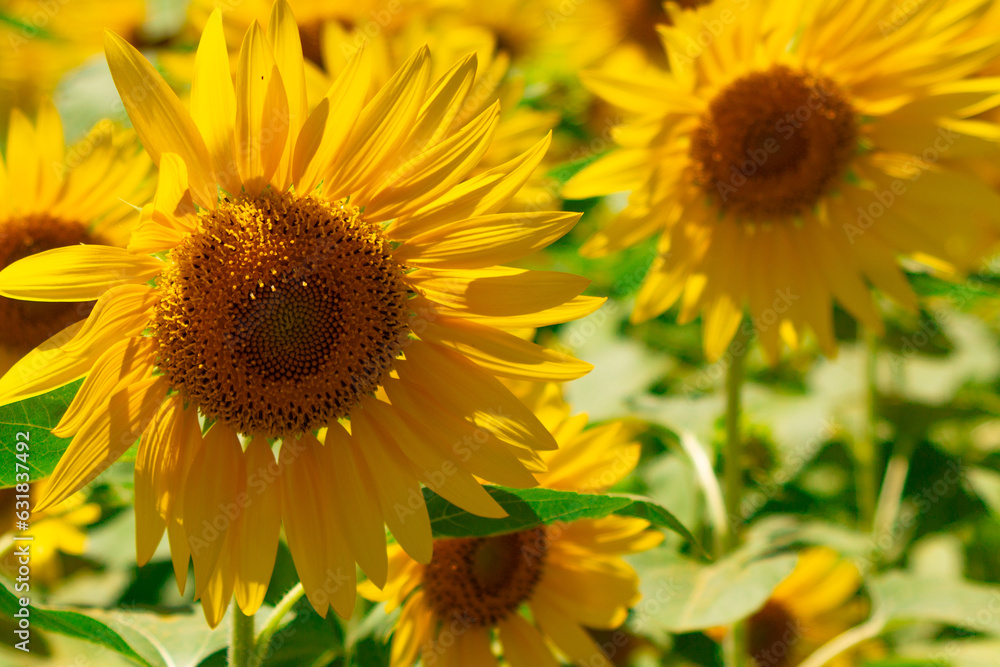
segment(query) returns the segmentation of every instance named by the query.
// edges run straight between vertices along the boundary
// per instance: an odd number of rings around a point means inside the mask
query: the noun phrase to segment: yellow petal
[[[530,329],[562,323],[578,319],[594,313],[607,301],[607,297],[579,296],[561,305],[543,310],[516,315],[500,316],[496,317],[480,315],[466,311],[456,312],[455,315],[460,315],[468,320],[507,330],[516,329]],[[439,308],[439,312],[447,312]]]
[[[336,523],[341,527],[354,558],[367,576],[378,588],[385,585],[388,567],[384,524],[380,504],[374,490],[374,478],[359,450],[358,444],[339,424],[333,423],[329,428],[321,455],[325,465],[325,472],[328,476],[334,502],[332,508]]]
[[[354,565],[344,562],[334,563],[337,554],[330,553],[329,535],[335,520],[330,508],[331,504],[329,481],[324,474],[318,448],[323,446],[311,434],[305,434],[299,440],[283,440],[280,456],[282,475],[280,483],[282,520],[287,540],[295,566],[306,595],[316,612],[324,618],[331,604],[340,611],[354,606],[356,585]]]
[[[174,394],[164,400],[141,439],[134,468],[137,560],[140,567],[150,560],[161,539],[183,479],[178,472],[184,461],[184,451],[188,446],[188,438],[201,439],[200,428],[194,418],[195,431],[184,428],[190,424],[190,418],[184,415],[183,402],[180,394]]]
[[[158,298],[156,291],[144,285],[127,285],[112,288],[99,299],[85,322],[73,324],[50,338],[22,358],[0,380],[0,405],[39,395],[78,379],[88,372],[98,357],[119,340],[140,334],[149,324],[150,310]]]
[[[493,374],[514,379],[541,381],[566,381],[576,379],[590,372],[594,366],[563,353],[549,349],[500,330],[459,318],[436,317],[416,322],[414,326],[421,339],[447,347],[464,355]]]
[[[304,63],[299,29],[290,8],[285,0],[278,0],[272,7],[267,28],[268,41],[272,45],[276,64],[285,87],[288,110],[288,132],[282,157],[274,181],[275,186],[283,192],[292,182],[292,158],[300,127],[304,121],[308,112]]]
[[[397,168],[389,171],[371,198],[366,197],[366,216],[373,220],[388,220],[416,210],[425,204],[433,201],[462,179],[477,165],[492,141],[499,117],[499,102],[496,102],[463,128],[424,152],[415,154]]]
[[[397,541],[414,560],[427,564],[432,556],[432,543],[429,517],[416,475],[404,466],[402,459],[394,459],[395,448],[386,448],[383,443],[386,437],[372,422],[368,410],[359,410],[352,418],[352,438],[358,442],[357,451],[365,460],[370,471],[379,471],[374,477],[374,488],[378,496],[385,522]]]
[[[597,492],[607,489],[628,475],[639,462],[640,446],[631,439],[632,431],[626,423],[618,421],[589,429],[568,441],[561,441],[560,448],[544,457],[549,471],[540,478],[540,483],[547,488]]]
[[[422,107],[414,123],[414,129],[409,139],[409,147],[427,147],[435,145],[444,138],[453,126],[463,107],[474,82],[477,69],[477,58],[474,52],[457,62],[432,86]]]
[[[435,202],[430,203],[389,230],[390,238],[399,241],[431,231],[440,226],[458,220],[483,216],[500,210],[522,188],[544,156],[551,142],[551,132],[522,155],[457,185]]]
[[[536,628],[531,625],[518,613],[514,612],[498,624],[499,636],[503,649],[503,655],[511,667],[558,667],[558,663],[546,645],[543,638]]]
[[[255,20],[244,37],[240,52],[236,83],[236,103],[235,142],[238,170],[244,186],[249,196],[256,197],[275,173],[283,155],[289,127],[288,102],[283,82],[271,49]]]
[[[152,373],[158,349],[157,340],[142,336],[123,340],[113,345],[98,358],[82,385],[52,433],[58,437],[68,437],[76,433],[92,415],[106,409],[111,396],[121,389],[142,379]]]
[[[536,480],[514,454],[511,447],[488,432],[453,412],[450,406],[443,405],[431,394],[404,382],[392,384],[394,392],[393,405],[412,415],[424,415],[422,423],[433,436],[427,442],[443,456],[452,457],[476,476],[501,485],[519,488],[529,488],[537,485]]]
[[[232,539],[230,538],[225,546],[224,553],[210,579],[204,586],[200,596],[203,611],[206,621],[210,628],[217,627],[225,615],[232,597],[235,577],[235,572],[231,564]]]
[[[476,424],[508,443],[533,450],[554,450],[557,446],[551,434],[528,408],[494,377],[460,354],[442,347],[422,342],[412,342],[405,350],[406,360],[397,364],[400,379],[410,382],[439,397],[442,403],[453,406],[457,413],[472,418]]]
[[[8,179],[8,195],[11,199],[12,208],[21,213],[33,213],[36,209],[35,202],[40,193],[43,166],[35,144],[36,134],[35,129],[21,110],[15,107],[11,111],[7,137],[6,158],[9,166]]]
[[[298,192],[310,193],[320,184],[343,147],[352,130],[365,101],[371,75],[371,63],[366,50],[361,48],[338,76],[328,93],[307,118],[296,142],[293,166],[293,175]]]
[[[562,196],[568,199],[583,199],[618,192],[636,190],[652,175],[654,165],[652,153],[646,149],[624,149],[614,151],[592,163],[576,174],[563,186]]]
[[[571,274],[547,271],[533,271],[508,267],[496,267],[473,271],[458,271],[423,269],[409,273],[406,277],[407,283],[426,298],[453,309],[493,317],[501,317],[531,313],[556,307],[571,300],[582,292],[589,283],[588,279]]]
[[[429,52],[424,46],[405,63],[365,107],[361,114],[344,150],[336,172],[324,184],[324,194],[331,199],[338,199],[351,193],[373,180],[373,176],[384,162],[392,156],[412,128],[412,123],[419,109],[419,105],[425,93],[429,75]]]
[[[568,232],[580,218],[580,213],[570,212],[542,211],[538,212],[511,212],[487,215],[445,224],[406,240],[394,253],[399,262],[419,267],[462,269],[473,269],[503,264],[526,256],[550,244]]]
[[[6,267],[0,274],[0,295],[11,298],[38,301],[88,301],[97,299],[111,288],[122,284],[144,282],[159,274],[165,263],[150,256],[135,255],[122,248],[94,245],[79,245],[52,249],[26,257]]]
[[[271,449],[264,438],[254,436],[244,453],[246,472],[246,499],[237,543],[232,557],[236,571],[235,596],[243,614],[254,615],[262,603],[271,578],[277,553],[281,520],[279,479],[276,475],[278,467]]]
[[[184,527],[194,564],[195,578],[195,597],[201,596],[220,561],[229,532],[237,530],[243,514],[236,502],[238,495],[245,492],[246,473],[242,450],[236,432],[218,421],[204,436],[204,445],[195,453],[184,483],[182,515]]]
[[[196,203],[205,208],[215,208],[217,185],[211,171],[211,163],[205,142],[189,113],[153,66],[133,47],[120,37],[110,32],[105,32],[105,49],[110,70],[126,110],[144,147],[154,162],[159,164],[162,153],[177,153],[188,167],[192,193]]]
[[[531,601],[530,606],[533,617],[541,629],[563,653],[576,662],[597,667],[612,667],[612,664],[587,632],[573,619],[545,602],[537,599]]]
[[[236,111],[236,99],[224,34],[221,10],[217,7],[211,14],[203,30],[195,58],[195,67],[191,88],[191,114],[205,142],[215,176],[222,189],[234,196],[239,194],[239,176],[235,162],[234,126]]]
[[[106,410],[93,415],[76,434],[57,464],[44,495],[33,509],[37,512],[57,504],[89,483],[114,462],[133,445],[147,426],[166,395],[167,383],[165,378],[157,377],[144,380],[123,389],[112,396]]]
[[[182,411],[180,424],[173,434],[172,442],[167,445],[179,451],[176,467],[163,467],[163,477],[157,482],[160,486],[159,498],[162,503],[160,507],[166,514],[168,539],[173,568],[179,592],[184,594],[191,555],[183,522],[184,488],[188,473],[195,458],[204,444],[197,410],[193,405]]]
[[[424,485],[453,504],[480,516],[500,518],[508,515],[485,490],[480,483],[459,464],[455,455],[442,455],[430,443],[434,437],[420,421],[403,414],[397,414],[399,410],[376,400],[368,400],[364,406],[373,413],[373,420],[388,437],[383,443],[387,448],[394,448],[397,455],[409,460]],[[392,400],[397,394],[397,382],[386,382],[386,390]]]
[[[140,213],[139,224],[131,233],[127,248],[129,252],[139,255],[156,253],[174,248],[183,240],[185,234],[173,225],[164,224],[165,220],[164,215],[156,216],[152,205],[145,205]]]

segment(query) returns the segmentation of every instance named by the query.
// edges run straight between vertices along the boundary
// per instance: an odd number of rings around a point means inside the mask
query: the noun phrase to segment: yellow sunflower
[[[67,149],[64,144],[61,120],[54,106],[48,102],[42,104],[36,122],[32,123],[19,109],[13,110],[4,158],[0,156],[0,269],[24,257],[58,247],[86,243],[101,243],[123,246],[127,243],[137,205],[144,203],[152,192],[154,184],[150,176],[152,165],[131,134],[122,130],[109,121],[102,121],[81,141]],[[93,301],[70,303],[31,303],[0,297],[0,374],[5,373],[22,356],[61,330],[89,315]]]
[[[807,0],[791,3],[721,0],[691,11],[667,4],[674,25],[660,28],[671,70],[640,74],[608,70],[585,73],[584,82],[592,91],[624,110],[630,119],[614,133],[620,148],[587,167],[567,183],[562,194],[573,199],[631,190],[628,208],[582,248],[586,255],[599,256],[625,248],[659,232],[658,254],[638,295],[633,320],[650,319],[680,300],[680,320],[689,321],[701,313],[706,355],[716,360],[727,347],[748,308],[767,357],[777,359],[783,341],[794,347],[807,327],[828,355],[837,349],[831,321],[834,300],[870,329],[880,331],[881,320],[870,293],[873,287],[911,308],[917,301],[896,261],[903,254],[943,271],[971,266],[997,236],[1000,199],[986,184],[951,167],[951,160],[996,153],[1000,125],[970,118],[1000,103],[1000,78],[971,77],[995,59],[1000,48],[994,35],[961,39],[990,3],[984,0],[956,3],[934,0],[919,4],[890,31],[881,20],[895,15],[892,0]]]
[[[15,487],[0,489],[0,514],[4,519],[4,525],[0,526],[0,569],[9,578],[16,581],[23,559],[20,549],[26,543],[14,541],[15,532],[30,537],[28,562],[31,582],[51,586],[63,577],[63,569],[60,554],[81,555],[85,552],[88,540],[85,528],[99,519],[101,514],[100,506],[95,503],[86,503],[83,493],[74,494],[59,504],[43,512],[31,511],[28,531],[15,531],[16,513],[29,508],[44,492],[47,481],[43,480],[29,485],[27,502],[18,498],[24,494]]]
[[[747,651],[756,664],[774,667],[795,667],[825,643],[867,618],[868,602],[859,596],[861,577],[855,565],[827,547],[812,547],[802,551],[794,571],[775,588],[765,605],[747,620]],[[848,653],[841,654],[828,664],[832,667],[852,667],[862,655],[869,658],[879,657],[880,644],[869,642]],[[720,640],[726,633],[721,627],[708,633]]]
[[[535,667],[559,664],[556,654],[585,665],[611,665],[586,628],[603,629],[619,627],[639,597],[637,575],[621,556],[650,549],[662,541],[662,533],[648,530],[650,524],[640,519],[610,517],[547,526],[487,538],[435,539],[430,563],[418,564],[397,545],[390,545],[389,581],[381,592],[367,581],[359,589],[369,599],[387,601],[387,612],[402,607],[391,649],[391,665],[408,666],[422,658],[424,665],[484,665],[500,663],[493,649],[497,646],[504,662],[514,667]],[[620,421],[588,429],[586,414],[571,416],[557,385],[548,383],[516,388],[557,440],[560,449],[541,453],[549,471],[537,476],[542,487],[585,492],[601,491],[625,477],[637,464],[640,446],[631,440],[631,429]],[[531,621],[520,613],[527,608]]]
[[[101,48],[105,28],[122,33],[133,39],[137,36],[145,15],[145,3],[141,0],[74,0],[70,2],[53,2],[46,0],[5,0],[0,7],[0,120],[5,120],[13,107],[34,111],[55,89],[58,82],[67,71],[83,63],[85,59],[98,53]]]
[[[588,281],[573,275],[499,267],[552,242],[575,224],[578,215],[564,212],[497,213],[526,180],[548,146],[548,137],[505,164],[463,181],[490,144],[498,112],[495,104],[458,129],[448,123],[466,100],[476,67],[474,56],[464,58],[434,83],[429,80],[429,52],[421,48],[367,104],[370,64],[363,53],[337,78],[323,102],[307,114],[300,35],[287,3],[278,1],[265,32],[254,22],[244,38],[235,84],[229,73],[221,16],[214,12],[199,45],[190,114],[150,64],[120,37],[107,35],[109,66],[136,130],[161,172],[158,190],[127,250],[92,244],[51,251],[22,260],[0,273],[0,294],[23,299],[66,301],[98,299],[94,311],[68,346],[33,351],[22,363],[34,373],[11,372],[0,381],[0,402],[32,396],[83,376],[88,376],[54,433],[73,437],[39,506],[48,507],[86,484],[142,435],[136,466],[137,549],[140,563],[148,560],[166,529],[179,582],[183,588],[189,556],[194,560],[195,587],[210,625],[219,623],[233,593],[247,615],[258,609],[270,577],[281,524],[307,595],[317,611],[350,615],[355,599],[355,561],[375,583],[384,583],[387,567],[383,521],[412,556],[425,563],[432,557],[430,528],[419,482],[467,510],[490,517],[505,514],[472,475],[510,486],[531,486],[543,465],[535,450],[555,448],[555,440],[497,377],[567,381],[589,372],[590,365],[516,337],[500,329],[562,322],[592,312],[603,300],[579,295]],[[486,437],[476,456],[464,456],[464,439]]]

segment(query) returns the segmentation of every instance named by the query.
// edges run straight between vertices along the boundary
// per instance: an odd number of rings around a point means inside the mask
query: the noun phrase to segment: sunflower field
[[[0,0],[0,666],[287,667],[1000,667],[1000,1],[979,0]]]

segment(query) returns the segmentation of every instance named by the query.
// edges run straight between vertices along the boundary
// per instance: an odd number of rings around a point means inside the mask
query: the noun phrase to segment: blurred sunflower
[[[42,512],[32,510],[30,528],[27,533],[32,539],[30,545],[30,565],[32,582],[51,587],[63,577],[63,565],[59,554],[82,555],[86,550],[88,538],[85,528],[99,519],[101,514],[100,506],[95,503],[86,503],[82,492],[69,497],[61,503]],[[20,563],[15,551],[16,544],[12,539],[15,534],[15,512],[28,509],[29,505],[17,499],[18,492],[15,487],[0,489],[0,516],[4,517],[5,524],[0,527],[0,570],[13,580],[17,575]],[[44,491],[47,480],[30,483],[28,504],[33,505]]]
[[[803,549],[793,572],[775,588],[765,605],[747,620],[747,651],[757,664],[775,667],[795,667],[825,643],[867,618],[868,602],[858,596],[862,578],[855,565],[826,546]],[[862,655],[869,658],[878,657],[881,650],[877,643],[867,642],[853,651],[841,654],[828,664],[832,667],[852,667]],[[721,627],[708,633],[719,641],[726,633]]]
[[[994,35],[956,39],[972,26],[989,3],[984,0],[956,4],[938,0],[921,3],[890,32],[880,19],[894,15],[892,1],[830,0],[789,4],[730,0],[689,11],[666,5],[674,25],[659,28],[671,68],[658,74],[603,70],[584,74],[584,83],[594,92],[623,109],[630,119],[614,132],[620,148],[587,167],[565,184],[564,197],[582,198],[632,190],[627,208],[583,247],[584,254],[600,257],[661,233],[657,254],[637,298],[632,320],[639,322],[658,315],[679,300],[681,322],[702,316],[705,352],[713,360],[722,355],[748,307],[766,355],[775,361],[784,342],[796,347],[805,328],[811,329],[826,354],[836,353],[831,314],[834,300],[876,333],[883,325],[870,293],[873,287],[913,309],[917,299],[897,265],[897,255],[907,255],[940,270],[967,269],[990,247],[1000,223],[1000,197],[985,184],[942,161],[996,152],[1000,125],[970,117],[1000,104],[1000,79],[970,77],[996,58],[999,48]]]
[[[82,140],[67,150],[64,144],[61,120],[54,106],[43,102],[34,125],[18,108],[12,111],[5,159],[0,155],[0,269],[24,257],[58,247],[87,243],[126,244],[137,205],[145,202],[152,193],[151,163],[134,140],[134,134],[122,130],[109,121],[101,122]],[[17,360],[52,336],[88,315],[93,305],[92,301],[72,303],[32,303],[0,297],[0,374],[6,373]],[[68,335],[53,341],[57,345],[68,340]]]
[[[5,0],[0,6],[0,123],[4,122],[14,107],[32,112],[39,108],[45,96],[50,95],[64,74],[100,51],[106,27],[136,40],[145,16],[145,3],[141,0],[74,0],[70,2],[51,2],[44,0]],[[0,124],[0,133],[7,127]]]
[[[244,38],[235,85],[229,73],[221,16],[214,12],[201,39],[189,113],[143,56],[114,34],[106,39],[109,66],[135,128],[161,173],[158,190],[127,250],[92,244],[34,255],[0,273],[0,293],[15,298],[57,301],[98,300],[93,312],[71,343],[46,359],[44,371],[21,375],[16,367],[0,383],[0,401],[9,402],[88,376],[54,433],[73,437],[39,506],[46,508],[79,489],[143,435],[136,464],[137,547],[140,563],[148,560],[166,528],[179,584],[184,585],[189,555],[194,561],[196,590],[210,625],[220,621],[233,593],[245,614],[258,609],[269,581],[281,523],[307,595],[317,611],[349,615],[355,602],[354,561],[374,582],[384,584],[387,566],[383,520],[410,555],[425,563],[431,558],[431,532],[419,482],[460,506],[485,517],[505,515],[472,475],[510,486],[533,486],[532,472],[544,467],[535,450],[556,448],[554,438],[496,377],[564,381],[588,373],[590,365],[507,334],[500,329],[568,321],[593,311],[602,300],[578,296],[588,281],[573,275],[497,267],[545,246],[572,227],[579,215],[564,212],[498,213],[542,158],[549,139],[503,165],[463,181],[490,144],[499,110],[494,104],[459,129],[448,124],[467,99],[476,68],[475,57],[464,58],[431,84],[428,52],[421,48],[367,104],[370,64],[364,53],[351,62],[316,109],[307,114],[300,34],[287,4],[278,1],[265,32],[254,22]],[[463,460],[450,445],[480,432],[489,436],[477,455]],[[34,370],[45,351],[34,351],[20,363]],[[401,503],[414,512],[404,520],[395,511]],[[281,440],[278,466],[269,442]],[[323,428],[324,447],[313,433]]]
[[[504,665],[531,667],[559,664],[549,644],[578,664],[611,665],[585,628],[615,628],[625,620],[629,608],[639,601],[638,576],[620,557],[652,548],[662,541],[662,533],[648,530],[649,524],[641,519],[608,517],[547,526],[491,537],[434,540],[433,556],[429,564],[416,563],[397,545],[390,545],[389,581],[382,591],[366,581],[359,591],[369,599],[387,601],[386,611],[402,606],[391,650],[391,665],[408,666],[423,658],[423,664],[488,665],[502,662],[492,651],[496,632]],[[624,478],[637,464],[640,446],[631,440],[631,430],[621,421],[586,430],[586,414],[571,416],[557,384],[523,384],[515,388],[557,440],[560,449],[541,453],[549,471],[537,476],[542,487],[598,493]],[[520,612],[530,610],[531,622]]]

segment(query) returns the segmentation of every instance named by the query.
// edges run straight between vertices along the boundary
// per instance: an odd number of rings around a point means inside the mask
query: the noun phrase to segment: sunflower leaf
[[[119,654],[141,665],[149,667],[167,667],[173,665],[195,665],[208,656],[226,647],[229,630],[228,615],[214,631],[206,626],[199,609],[184,613],[161,614],[150,611],[121,606],[112,610],[67,607],[51,608],[36,603],[34,592],[13,593],[5,585],[0,587],[0,616],[19,619],[13,615],[26,608],[31,631],[28,648],[33,648],[36,639],[35,630],[42,630],[89,642]],[[20,604],[19,596],[30,597],[30,603],[26,607]]]
[[[27,471],[31,481],[43,478],[51,474],[60,458],[70,443],[70,439],[53,436],[51,430],[57,425],[83,381],[79,380],[44,394],[0,407],[0,460],[5,461],[0,467],[0,488],[10,487],[26,480],[17,478],[17,474]],[[17,442],[27,442],[28,448],[22,451],[17,451]]]
[[[960,580],[949,580],[938,577],[926,577],[900,571],[891,571],[869,582],[869,588],[876,603],[876,610],[887,621],[932,621],[990,635],[1000,636],[1000,586],[983,584]]]
[[[474,515],[453,505],[428,489],[423,489],[434,538],[481,537],[524,530],[544,524],[565,523],[585,519],[594,519],[614,515],[643,518],[655,526],[676,532],[692,544],[701,554],[706,552],[689,531],[670,511],[651,500],[627,494],[586,494],[542,488],[519,489],[496,486],[485,486],[486,490],[509,515],[503,518],[491,519]]]

